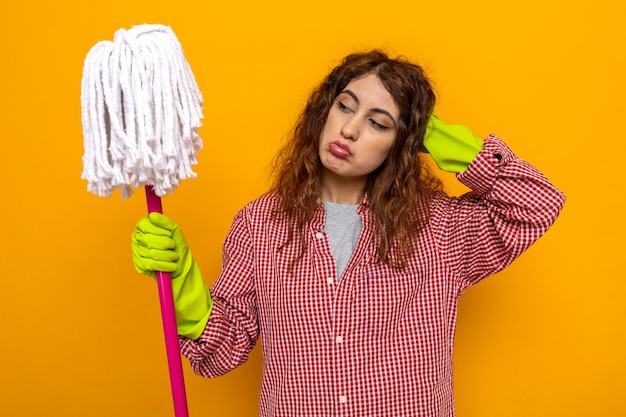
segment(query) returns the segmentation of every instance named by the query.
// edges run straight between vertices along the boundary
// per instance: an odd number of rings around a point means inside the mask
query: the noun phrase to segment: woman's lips
[[[335,156],[339,158],[345,159],[352,155],[349,145],[346,144],[339,141],[334,141],[329,144],[329,151]]]

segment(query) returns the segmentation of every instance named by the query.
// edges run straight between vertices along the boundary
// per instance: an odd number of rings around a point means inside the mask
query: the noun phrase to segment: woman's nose
[[[343,137],[350,140],[357,140],[359,132],[358,125],[354,119],[350,119],[345,122],[342,127],[340,132],[342,136]]]

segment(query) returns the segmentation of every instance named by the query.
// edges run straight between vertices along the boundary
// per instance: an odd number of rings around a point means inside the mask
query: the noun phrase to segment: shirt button
[[[347,402],[347,400],[346,396],[340,396],[339,398],[339,402],[342,403],[342,404]]]
[[[315,236],[316,236],[317,239],[320,239],[325,235],[321,232],[317,232]]]
[[[327,283],[332,285],[334,282],[334,281],[333,277],[328,277],[327,279]]]
[[[336,343],[342,343],[343,341],[343,337],[341,336],[337,336],[336,339]]]

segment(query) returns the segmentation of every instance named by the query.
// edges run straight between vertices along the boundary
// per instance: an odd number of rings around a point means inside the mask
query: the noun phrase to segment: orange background
[[[132,268],[129,245],[131,229],[146,210],[141,190],[129,200],[89,195],[81,175],[82,138],[80,114],[80,80],[85,53],[99,40],[112,39],[115,30],[143,23],[170,24],[181,42],[206,100],[197,180],[188,180],[164,200],[165,212],[180,223],[204,271],[206,282],[211,283],[219,269],[221,244],[236,210],[266,190],[269,161],[286,135],[312,86],[347,52],[381,46],[416,60],[428,69],[438,91],[437,113],[446,121],[466,124],[481,136],[497,132],[523,158],[531,161],[569,195],[565,210],[552,230],[507,270],[469,290],[460,303],[455,362],[455,386],[459,417],[541,416],[623,416],[626,366],[624,240],[624,99],[626,95],[624,4],[615,0],[511,0],[373,1],[257,2],[175,1],[3,1],[0,6],[0,169],[2,174],[0,313],[0,416],[173,416],[156,286]],[[261,352],[256,348],[248,363],[222,378],[210,380],[195,376],[184,361],[190,416],[255,416],[261,375]],[[445,177],[452,193],[463,191],[449,175]]]

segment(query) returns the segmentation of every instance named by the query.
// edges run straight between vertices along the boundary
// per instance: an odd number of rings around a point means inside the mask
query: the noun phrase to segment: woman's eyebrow
[[[394,125],[395,126],[396,125],[396,121],[394,118],[387,110],[379,108],[373,108],[369,110],[376,113],[379,113],[385,115],[390,118]],[[346,94],[353,98],[357,104],[357,105],[361,104],[356,94],[350,90],[346,89],[342,91],[342,94]]]

